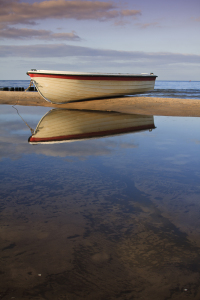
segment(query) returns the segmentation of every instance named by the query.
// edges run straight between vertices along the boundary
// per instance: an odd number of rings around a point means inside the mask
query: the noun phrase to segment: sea
[[[154,91],[153,91],[149,93],[145,93],[146,96],[151,97],[163,97],[167,98],[196,99],[200,99],[200,81],[162,81],[156,80]],[[31,80],[0,80],[0,90],[4,87],[9,87],[7,88],[16,87],[21,87],[28,88],[30,81]]]
[[[84,111],[34,106],[0,105],[0,299],[45,300],[124,300],[143,299],[148,300],[185,299],[189,300],[200,299],[200,132],[200,117],[137,115],[100,111]],[[200,82],[172,81],[156,81],[155,91],[147,94],[156,97],[185,98],[200,102]],[[0,81],[1,87],[28,87],[30,81]]]

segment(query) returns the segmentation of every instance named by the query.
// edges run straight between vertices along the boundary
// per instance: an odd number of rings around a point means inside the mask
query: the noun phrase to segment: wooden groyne
[[[200,100],[169,98],[163,98],[147,97],[139,96],[114,98],[97,100],[90,100],[84,101],[74,102],[58,105],[51,104],[51,103],[46,101],[40,96],[38,92],[20,92],[0,91],[0,104],[14,105],[33,106],[42,106],[54,108],[62,108],[73,109],[90,110],[113,111],[125,113],[136,114],[150,115],[171,116],[185,116],[200,117]]]

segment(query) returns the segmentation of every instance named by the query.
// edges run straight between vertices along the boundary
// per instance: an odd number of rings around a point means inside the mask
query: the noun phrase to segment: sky
[[[159,80],[185,80],[200,81],[200,0],[194,0],[110,0],[87,1],[83,0],[37,0],[0,0],[0,80],[17,80],[30,79],[25,73],[31,69],[115,73],[153,73],[157,75]]]

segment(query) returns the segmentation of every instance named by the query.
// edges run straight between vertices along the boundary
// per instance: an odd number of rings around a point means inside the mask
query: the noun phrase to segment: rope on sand
[[[33,84],[33,80],[31,79],[30,83],[27,89],[25,89],[25,93]]]

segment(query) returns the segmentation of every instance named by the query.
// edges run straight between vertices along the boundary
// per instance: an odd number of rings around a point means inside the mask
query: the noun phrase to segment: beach
[[[200,117],[200,99],[190,99],[168,98],[149,97],[141,96],[113,98],[72,102],[64,104],[57,105],[46,101],[36,92],[20,92],[0,91],[0,104],[14,105],[31,106],[39,106],[55,108],[77,109],[82,110],[114,111],[117,112],[133,114],[153,115],[168,116],[181,116],[196,117]]]

